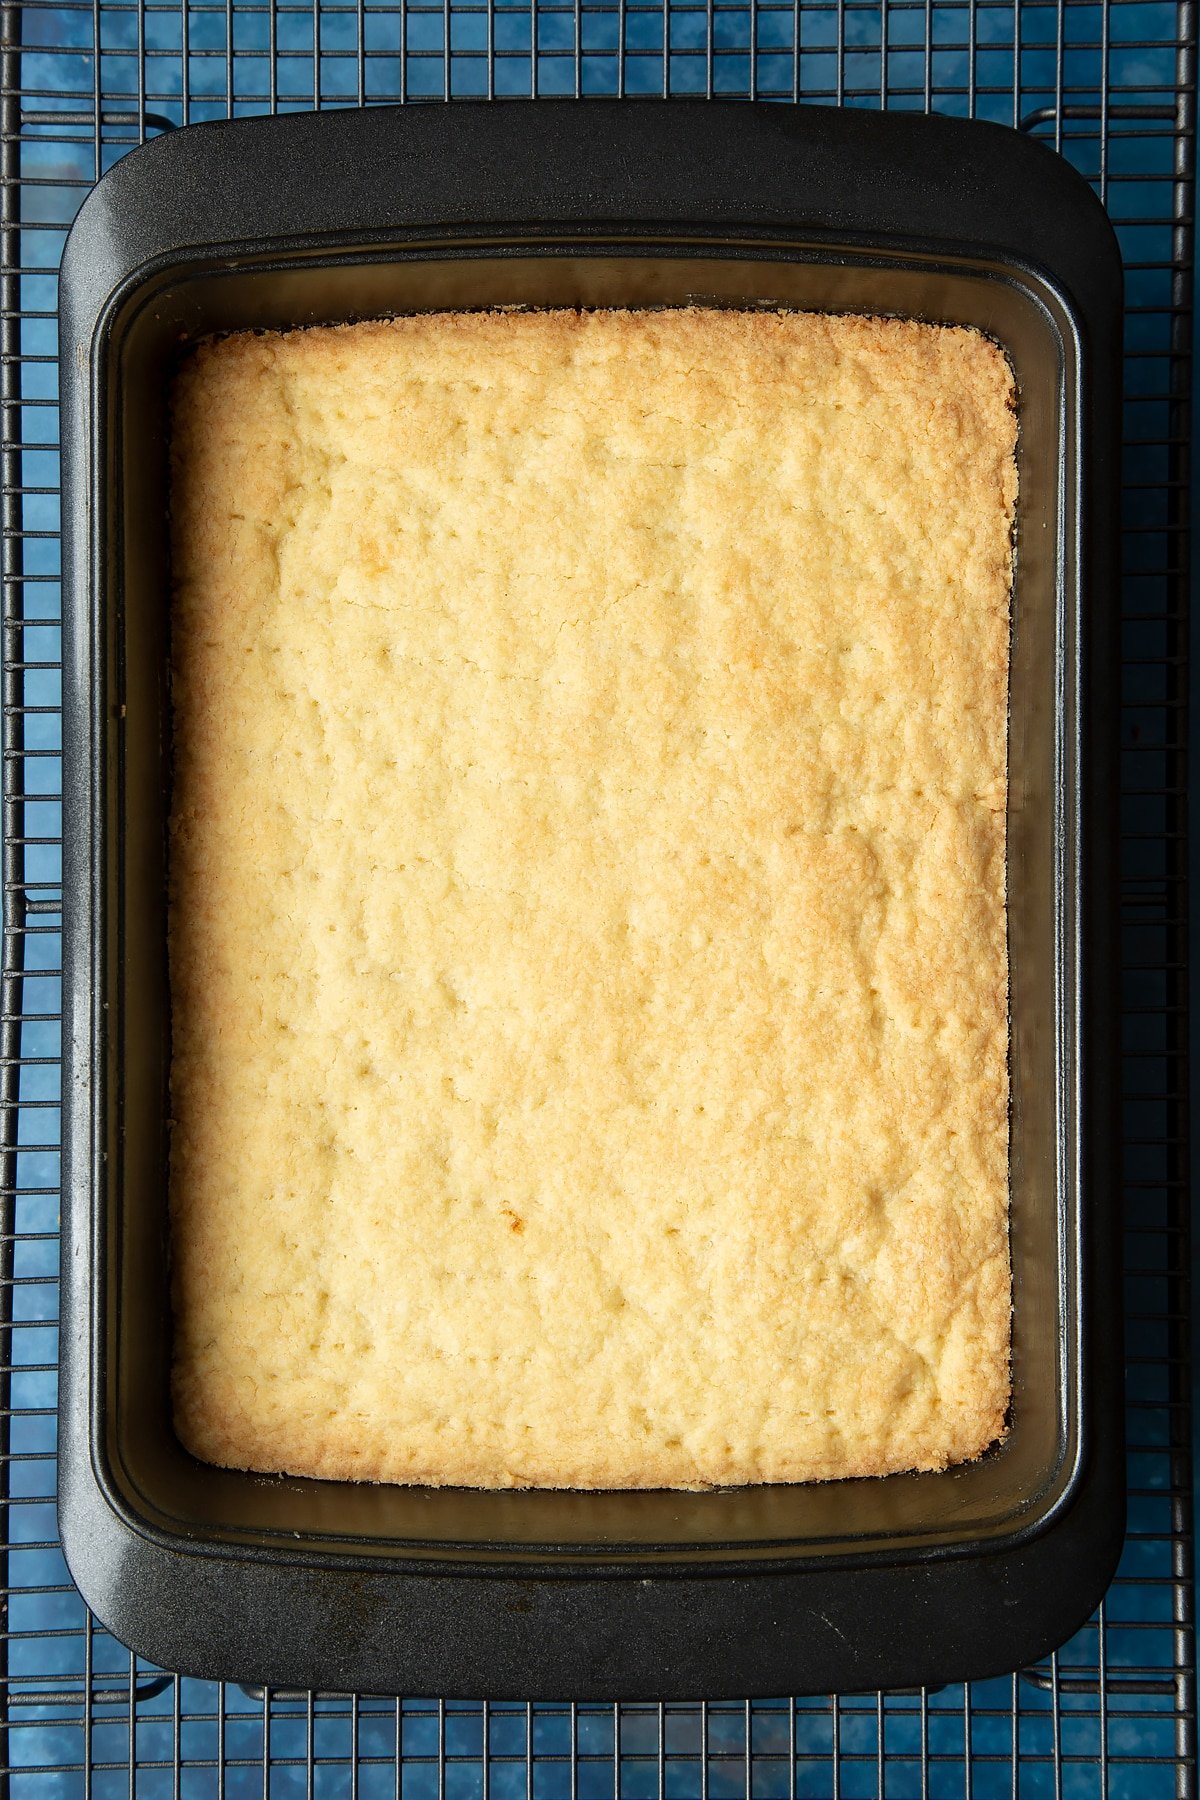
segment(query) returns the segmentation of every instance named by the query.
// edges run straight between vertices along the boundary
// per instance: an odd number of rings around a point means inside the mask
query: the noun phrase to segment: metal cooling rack
[[[30,0],[0,9],[0,403],[3,528],[4,914],[0,1103],[5,1124],[0,1251],[5,1357],[0,1372],[0,1480],[6,1526],[0,1762],[15,1796],[397,1795],[410,1800],[755,1800],[1097,1795],[1129,1800],[1195,1793],[1187,1074],[1186,745],[1196,0],[485,0],[311,0]],[[1127,261],[1123,747],[1124,1131],[1126,1155],[1129,1534],[1119,1574],[1099,1615],[1046,1664],[1003,1679],[929,1693],[657,1706],[493,1705],[264,1693],[183,1679],[139,1663],[85,1613],[57,1549],[54,1505],[60,957],[59,621],[55,286],[65,229],[90,184],[135,142],[187,122],[244,113],[400,100],[687,93],[941,110],[990,118],[1042,135],[1095,182],[1117,226]]]

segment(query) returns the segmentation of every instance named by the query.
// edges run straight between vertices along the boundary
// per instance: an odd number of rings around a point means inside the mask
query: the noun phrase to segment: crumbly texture
[[[979,333],[906,321],[701,310],[434,316],[210,342],[187,360],[175,386],[173,456],[175,782],[172,821],[174,1383],[180,1436],[204,1460],[258,1470],[431,1484],[629,1487],[796,1481],[942,1467],[978,1455],[1004,1431],[1009,1382],[1005,841],[1007,672],[1016,425],[1008,364]]]

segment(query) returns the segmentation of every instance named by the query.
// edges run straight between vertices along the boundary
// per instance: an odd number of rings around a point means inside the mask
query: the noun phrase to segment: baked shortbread
[[[694,310],[439,315],[210,341],[186,360],[173,396],[172,1205],[177,1429],[198,1457],[239,1468],[406,1483],[607,1488],[800,1481],[941,1467],[978,1455],[1003,1434],[1010,1389],[1005,878],[1006,718],[1016,418],[1006,359],[978,332],[885,319]]]

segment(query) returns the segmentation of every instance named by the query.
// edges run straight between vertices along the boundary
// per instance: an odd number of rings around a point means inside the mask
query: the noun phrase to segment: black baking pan
[[[289,1687],[586,1698],[788,1693],[932,1684],[1012,1670],[1067,1638],[1102,1595],[1122,1541],[1123,1478],[1115,1218],[1113,720],[1120,263],[1102,208],[1062,159],[1004,128],[939,119],[743,105],[565,103],[336,112],[205,125],[170,134],[121,162],[84,203],[62,271],[61,358],[65,515],[66,912],[61,1527],[70,1569],[100,1618],[145,1656],[182,1671]],[[166,1190],[170,1021],[165,942],[166,811],[170,769],[165,388],[180,347],[205,334],[447,307],[669,305],[687,302],[883,313],[980,326],[1005,346],[1019,381],[1020,487],[1011,682],[1009,835],[1014,1383],[1010,1436],[977,1463],[944,1473],[703,1493],[467,1492],[265,1478],[202,1466],[175,1441],[170,1414]]]

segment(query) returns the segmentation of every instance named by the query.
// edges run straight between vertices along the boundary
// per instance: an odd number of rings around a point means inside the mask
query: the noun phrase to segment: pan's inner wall
[[[249,263],[231,272],[201,268],[130,299],[110,327],[105,357],[108,449],[101,500],[112,526],[101,581],[108,732],[105,987],[119,1027],[110,1033],[112,1261],[101,1453],[132,1511],[174,1532],[265,1542],[283,1532],[315,1548],[440,1556],[456,1550],[471,1559],[634,1557],[651,1561],[839,1555],[995,1540],[1038,1524],[1069,1484],[1079,1449],[1075,1413],[1074,1193],[1064,1135],[1070,1128],[1075,877],[1071,862],[1073,667],[1074,350],[1069,320],[1055,299],[1017,271],[851,258],[833,262],[819,251],[663,245],[526,254],[515,244],[502,251],[349,257],[309,264]],[[936,1475],[712,1493],[581,1494],[432,1491],[253,1477],[199,1465],[178,1447],[170,1423],[166,1184],[170,1037],[166,953],[166,834],[170,747],[165,391],[181,342],[230,328],[291,326],[422,310],[500,305],[656,306],[696,303],[884,313],[981,327],[1005,347],[1018,379],[1020,488],[1010,694],[1009,889],[1012,1110],[1011,1179],[1014,1292],[1014,1397],[1010,1438],[978,1464]],[[123,754],[117,758],[115,720],[122,707]]]

